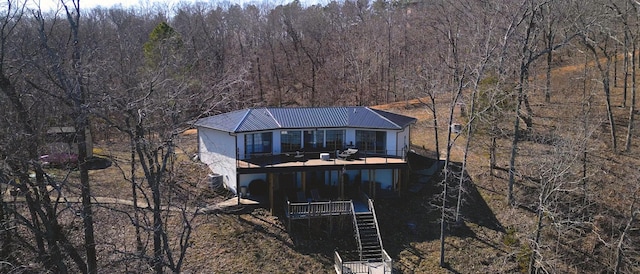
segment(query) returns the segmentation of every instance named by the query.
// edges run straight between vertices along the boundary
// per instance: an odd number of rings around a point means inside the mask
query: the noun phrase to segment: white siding
[[[396,135],[396,146],[398,151],[396,155],[399,156],[403,156],[409,148],[410,144],[410,131],[409,126],[402,131],[398,132]]]
[[[200,161],[208,165],[212,172],[223,176],[223,181],[226,187],[234,193],[237,193],[236,186],[237,181],[236,176],[236,142],[235,137],[225,132],[203,128],[198,128],[199,148],[198,147]]]
[[[387,131],[386,138],[386,142],[385,146],[387,150],[387,154],[390,155],[398,155],[398,149],[396,146],[396,132],[392,131]]]

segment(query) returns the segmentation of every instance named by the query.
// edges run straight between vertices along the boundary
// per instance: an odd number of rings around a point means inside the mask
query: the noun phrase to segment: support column
[[[270,213],[273,214],[274,214],[274,177],[273,173],[268,173],[268,179],[267,177],[269,184],[269,195]]]
[[[340,191],[340,198],[343,199],[345,198],[344,191],[344,183],[345,185],[344,178],[344,169],[340,172],[339,170],[338,174],[339,178],[339,182],[340,186],[339,185]]]
[[[372,177],[372,183],[371,187],[372,187],[371,197],[369,198],[374,199],[376,196],[376,189],[377,191],[376,184],[376,171],[375,169],[371,171],[373,176]]]
[[[238,173],[236,173],[236,193],[238,198],[237,201],[237,205],[240,205],[241,203],[241,199],[240,182],[240,177]]]
[[[304,171],[302,171],[301,174],[302,190],[306,197],[306,172]]]
[[[368,172],[368,179],[369,183],[367,196],[368,195],[373,196],[373,191],[375,183],[375,178],[373,170],[369,169]],[[368,197],[371,198],[373,197]]]
[[[402,190],[402,183],[405,179],[409,179],[403,177],[404,175],[402,171],[404,170],[402,169],[398,169],[396,170],[397,174],[396,178],[395,189],[394,189],[397,193],[399,198],[400,196],[401,198]]]

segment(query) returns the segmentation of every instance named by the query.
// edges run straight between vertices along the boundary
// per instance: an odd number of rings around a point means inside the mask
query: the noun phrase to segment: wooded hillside
[[[187,257],[200,221],[195,211],[208,198],[193,191],[207,173],[203,167],[185,164],[196,148],[179,135],[197,118],[248,107],[364,105],[388,108],[420,118],[411,142],[430,156],[446,160],[440,192],[425,194],[419,204],[439,209],[426,226],[469,222],[469,212],[460,211],[470,189],[478,189],[495,214],[503,229],[496,229],[490,242],[498,251],[488,260],[470,260],[468,269],[460,252],[474,250],[460,245],[449,260],[446,251],[438,263],[443,269],[541,273],[640,273],[639,172],[636,98],[640,34],[640,3],[629,0],[550,1],[530,0],[345,1],[304,7],[298,0],[282,6],[183,4],[172,7],[103,8],[84,10],[79,2],[63,1],[57,13],[28,8],[24,0],[7,0],[0,5],[0,263],[0,272],[38,271],[95,273],[120,263],[121,271],[179,272],[200,262]],[[48,129],[71,126],[77,130],[77,166],[52,169],[43,166],[39,156],[47,153]],[[417,251],[435,241],[428,237],[412,242],[398,235],[394,257],[401,272],[433,271],[410,261],[402,246],[412,245]],[[95,177],[92,153],[110,157],[119,176]],[[117,237],[103,227],[107,215],[120,220],[131,242],[106,241]],[[134,208],[96,206],[97,196],[129,199]],[[289,271],[326,270],[327,258],[321,258]],[[85,142],[94,142],[105,151],[87,151]],[[460,124],[461,134],[449,132],[453,123]]]

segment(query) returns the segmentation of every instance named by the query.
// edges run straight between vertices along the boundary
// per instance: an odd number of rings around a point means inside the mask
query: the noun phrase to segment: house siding
[[[388,143],[387,145],[390,147],[394,147],[397,149],[396,156],[405,156],[404,154],[406,153],[409,147],[410,133],[410,128],[408,127],[404,129],[404,130],[396,132],[395,137],[394,135],[395,143]]]
[[[204,128],[198,128],[199,159],[204,163],[207,164],[211,171],[215,173],[223,176],[223,182],[226,188],[237,194],[236,161],[236,141],[235,136],[228,134],[230,133]]]

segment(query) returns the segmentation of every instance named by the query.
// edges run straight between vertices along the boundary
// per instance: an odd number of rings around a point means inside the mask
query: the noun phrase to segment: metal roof
[[[193,124],[197,127],[209,128],[232,133],[249,132],[282,129],[325,128],[361,128],[395,130],[400,130],[415,122],[415,118],[367,107],[313,107],[281,108],[270,107],[245,109],[199,119]]]

